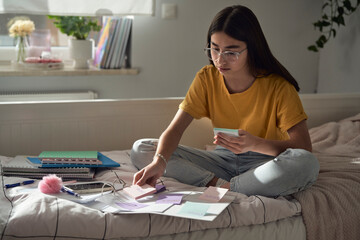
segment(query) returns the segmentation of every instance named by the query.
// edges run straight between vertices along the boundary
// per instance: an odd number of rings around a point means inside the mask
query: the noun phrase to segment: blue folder
[[[35,165],[38,165],[39,167],[46,168],[50,168],[57,167],[55,168],[64,167],[86,167],[90,168],[107,167],[120,167],[120,164],[116,162],[99,152],[98,153],[98,158],[101,162],[102,160],[102,164],[93,165],[87,164],[71,164],[67,163],[63,164],[58,163],[52,164],[42,164],[40,159],[36,157],[28,157],[29,161]]]

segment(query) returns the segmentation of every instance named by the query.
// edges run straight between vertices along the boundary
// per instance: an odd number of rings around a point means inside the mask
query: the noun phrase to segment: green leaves
[[[351,0],[326,0],[322,7],[322,15],[321,19],[313,23],[314,28],[319,30],[322,33],[318,39],[316,40],[314,45],[309,45],[307,50],[317,52],[329,41],[331,37],[335,38],[336,34],[335,25],[338,27],[345,26],[345,20],[344,16],[352,14],[357,8],[360,4],[360,0],[357,0],[353,7]]]
[[[85,40],[88,36],[91,31],[100,31],[101,27],[97,22],[96,20],[91,20],[93,19],[89,17],[73,16],[48,16],[49,19],[53,19],[54,21],[54,25],[63,33],[69,36],[72,36],[79,40]]]

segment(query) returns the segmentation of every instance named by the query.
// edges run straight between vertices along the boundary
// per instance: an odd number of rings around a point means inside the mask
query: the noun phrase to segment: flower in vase
[[[33,21],[29,20],[17,19],[19,20],[15,20],[13,24],[9,27],[9,35],[12,37],[25,37],[31,34],[35,29],[35,25]]]
[[[17,44],[16,49],[17,47],[16,58],[17,62],[24,62],[26,57],[27,38],[35,29],[35,25],[34,22],[28,19],[24,18],[17,18],[12,20],[8,23],[9,31],[9,35],[14,38],[17,39]]]

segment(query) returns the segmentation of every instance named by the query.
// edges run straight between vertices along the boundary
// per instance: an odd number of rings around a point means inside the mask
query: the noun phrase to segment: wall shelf
[[[38,69],[34,70],[32,69],[20,68],[16,66],[10,64],[9,62],[5,63],[1,62],[0,65],[0,77],[11,76],[24,76],[22,77],[31,76],[76,76],[99,75],[136,75],[140,72],[138,68],[122,69],[100,69],[93,67],[88,68],[90,69],[74,69],[70,66],[66,65],[63,69],[49,70]]]

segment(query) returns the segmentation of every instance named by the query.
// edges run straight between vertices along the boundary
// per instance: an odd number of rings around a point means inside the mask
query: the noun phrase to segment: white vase
[[[94,42],[93,40],[83,40],[69,39],[69,50],[70,58],[74,60],[74,68],[77,69],[88,69],[89,67],[89,60],[91,60],[93,56]]]

